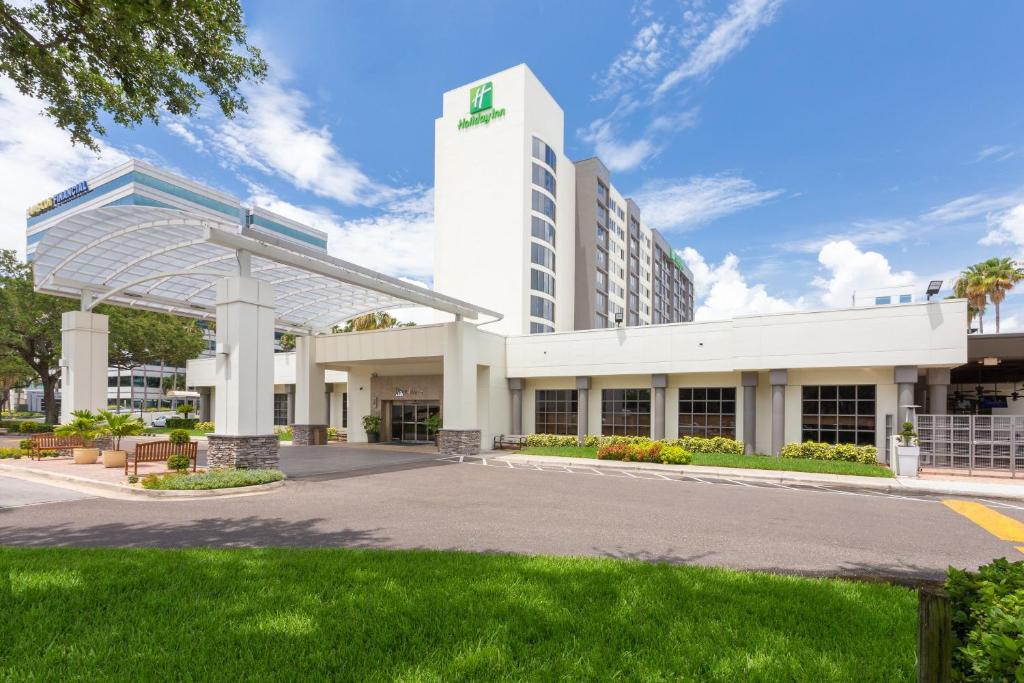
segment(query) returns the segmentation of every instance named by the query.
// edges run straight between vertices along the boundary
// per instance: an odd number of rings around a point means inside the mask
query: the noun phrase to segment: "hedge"
[[[611,444],[600,447],[597,452],[597,459],[616,460],[631,462],[648,462],[668,464],[689,464],[691,460],[691,454],[678,445],[672,445],[661,441],[653,442],[649,441],[645,443],[623,444]]]
[[[11,432],[28,434],[35,433],[48,433],[53,431],[55,426],[31,421],[7,420],[0,420],[0,428],[5,428]]]
[[[165,427],[171,429],[178,429],[191,430],[195,429],[199,421],[199,418],[166,418]]]
[[[840,461],[857,462],[865,464],[877,464],[877,447],[869,445],[859,446],[851,444],[832,444],[809,441],[801,443],[791,443],[784,446],[780,452],[780,457],[803,459]]]
[[[1011,562],[1001,557],[971,573],[950,567],[945,587],[950,598],[952,610],[954,680],[975,681],[1024,681],[1024,562]]]
[[[661,443],[679,447],[690,453],[711,453],[744,454],[745,450],[744,442],[723,437],[710,437],[686,436],[676,439],[665,439]],[[654,442],[647,436],[607,436],[589,435],[584,438],[582,446],[590,448],[601,448],[609,446],[628,445],[646,445]],[[580,445],[576,436],[570,435],[532,434],[527,436],[527,447],[573,447]]]

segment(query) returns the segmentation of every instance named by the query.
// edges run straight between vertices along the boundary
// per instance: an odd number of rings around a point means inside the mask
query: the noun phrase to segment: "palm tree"
[[[351,319],[346,323],[344,327],[335,327],[334,332],[342,332],[363,331],[401,327],[415,326],[415,323],[409,322],[400,322],[393,316],[386,312],[379,311],[364,314]]]
[[[983,264],[975,264],[965,269],[954,283],[953,291],[956,298],[967,298],[970,307],[972,306],[976,309],[979,322],[979,332],[984,334],[983,318],[990,287],[986,273],[983,268]]]
[[[1017,283],[1024,279],[1024,269],[1010,257],[993,257],[980,264],[986,277],[988,297],[995,308],[996,333],[1000,333],[1000,306],[1006,295]]]

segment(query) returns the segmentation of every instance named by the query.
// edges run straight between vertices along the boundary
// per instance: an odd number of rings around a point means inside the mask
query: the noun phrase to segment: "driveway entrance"
[[[418,446],[403,446],[388,444],[351,444],[344,443],[324,446],[280,446],[280,467],[291,479],[303,479],[316,478],[327,479],[361,475],[386,470],[448,465],[445,461],[439,461],[437,449],[433,444]]]

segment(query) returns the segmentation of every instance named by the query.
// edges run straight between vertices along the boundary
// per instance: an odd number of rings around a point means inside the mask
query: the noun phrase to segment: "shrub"
[[[327,436],[328,440],[338,440],[339,436],[339,432],[337,428],[328,426],[327,431]]]
[[[714,437],[686,436],[667,442],[673,445],[678,446],[692,453],[718,453],[744,455],[745,450],[745,442],[720,436]]]
[[[0,448],[0,459],[17,459],[28,453],[19,448]]]
[[[53,431],[54,426],[30,421],[6,420],[0,420],[0,428],[4,428],[12,432],[25,434],[40,433],[48,433]]]
[[[167,463],[168,469],[173,470],[181,474],[185,473],[188,469],[191,463],[190,457],[182,454],[176,454],[169,457]]]
[[[605,445],[599,448],[597,454],[597,459],[618,460],[629,462],[662,462],[661,453],[664,444],[660,442],[651,442],[649,440],[645,443],[635,444],[622,443]]]
[[[180,429],[176,429],[171,431],[168,438],[172,444],[179,445],[183,445],[189,443],[191,439],[187,431]]]
[[[168,418],[165,423],[166,427],[172,429],[190,430],[195,429],[199,421],[197,418]]]
[[[274,434],[278,436],[279,440],[289,441],[293,440],[293,431],[291,427],[276,426],[274,429]]]
[[[142,480],[143,488],[163,490],[203,490],[242,487],[268,483],[282,480],[286,477],[282,471],[271,469],[256,469],[248,470],[223,469],[207,471],[203,473],[185,474],[173,474],[161,477],[149,475]]]
[[[127,479],[127,480],[129,484],[133,484],[138,483],[139,479],[139,477],[138,476],[134,474],[130,474]]]
[[[1010,562],[1001,557],[973,573],[950,567],[945,587],[950,597],[952,610],[954,679],[971,681],[1020,680],[1024,677],[1024,562]]]
[[[215,432],[215,424],[210,421],[202,421],[195,424],[195,430],[203,432]]]
[[[365,432],[369,434],[379,434],[382,422],[381,417],[374,415],[367,415],[362,418],[362,425]]]
[[[26,451],[32,449],[32,439],[23,439],[19,441],[19,448]]]
[[[527,436],[527,447],[573,447],[578,445],[577,436],[569,435],[539,434],[531,434]]]
[[[688,451],[680,446],[672,445],[666,445],[661,450],[661,462],[665,464],[672,464],[683,465],[690,464],[692,457]]]
[[[877,448],[871,445],[859,446],[851,444],[833,444],[808,441],[801,443],[791,443],[784,446],[780,452],[780,457],[819,460],[859,462],[865,464],[877,464]]]

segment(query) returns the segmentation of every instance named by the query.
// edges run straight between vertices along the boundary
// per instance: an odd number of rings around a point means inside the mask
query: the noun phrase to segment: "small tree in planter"
[[[167,463],[168,469],[172,470],[178,474],[185,474],[189,468],[190,460],[188,456],[181,454],[176,454],[169,457]]]
[[[430,437],[436,445],[437,441],[437,435],[443,425],[441,416],[435,413],[431,415],[424,421],[424,425]]]
[[[899,476],[917,477],[920,455],[919,439],[914,429],[914,424],[908,421],[901,424],[901,430],[894,438],[898,469]]]
[[[93,447],[93,441],[104,433],[99,423],[99,417],[89,410],[76,410],[71,413],[73,418],[69,423],[58,426],[53,432],[59,436],[77,436],[81,438],[83,444],[82,448],[73,448],[73,455],[75,464],[94,464],[99,458],[99,449]]]
[[[191,413],[195,412],[195,407],[191,404],[186,402],[186,403],[179,404],[175,410],[176,414],[182,415],[186,419],[188,419]]]
[[[128,413],[120,414],[104,410],[100,410],[99,414],[105,422],[105,432],[111,436],[113,449],[102,451],[103,464],[105,468],[126,467],[127,452],[120,449],[121,437],[137,435],[143,433],[145,426],[142,421]]]
[[[367,435],[368,441],[370,443],[376,443],[379,441],[381,422],[380,416],[370,415],[362,417],[362,426]]]

